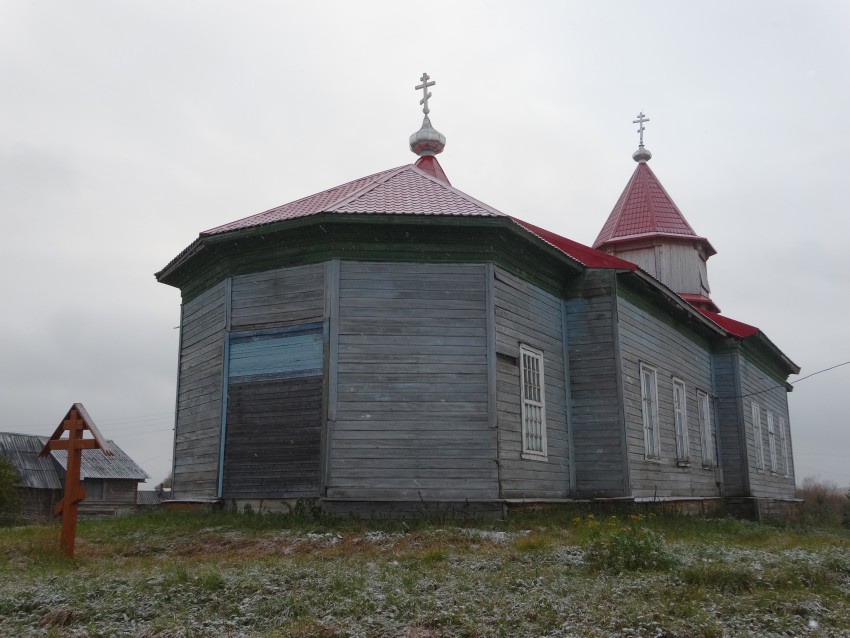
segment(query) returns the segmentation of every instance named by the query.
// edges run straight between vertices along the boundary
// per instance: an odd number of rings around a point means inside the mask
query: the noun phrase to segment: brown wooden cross
[[[85,491],[80,485],[81,462],[83,449],[101,449],[106,456],[113,456],[112,452],[82,404],[75,403],[40,452],[39,457],[47,456],[52,450],[63,449],[67,450],[67,458],[65,478],[64,497],[56,506],[55,516],[62,516],[60,547],[63,553],[71,559],[74,555],[78,504],[85,498]],[[92,434],[93,438],[83,438],[86,429]],[[67,439],[61,438],[66,430],[69,434]]]

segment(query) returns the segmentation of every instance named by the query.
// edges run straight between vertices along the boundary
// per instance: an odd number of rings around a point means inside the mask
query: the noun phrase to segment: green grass
[[[305,511],[288,516],[270,515],[157,513],[130,518],[79,524],[76,560],[70,561],[58,555],[58,527],[0,528],[0,636],[194,636],[319,637],[359,635],[428,638],[447,636],[739,636],[850,636],[850,534],[840,529],[773,526],[729,519],[702,520],[672,517],[609,520],[590,526],[585,512],[562,509],[516,515],[506,521],[453,522],[444,520],[398,521],[333,521]],[[639,560],[647,548],[659,550],[668,560],[646,564]],[[594,557],[594,541],[603,542],[611,556],[601,565]]]

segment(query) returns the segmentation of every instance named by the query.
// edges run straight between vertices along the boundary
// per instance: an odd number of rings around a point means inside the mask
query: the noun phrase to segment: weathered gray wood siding
[[[322,376],[307,377],[229,384],[225,458],[222,497],[227,498],[286,498],[319,497],[321,488],[320,465],[320,440],[322,401]]]
[[[614,272],[606,270],[589,270],[567,288],[567,342],[572,410],[570,420],[573,441],[576,484],[576,496],[594,496],[605,497],[624,496],[626,491],[625,454],[623,430],[623,409],[618,380],[620,372],[616,343],[616,313]]]
[[[762,362],[757,354],[743,346],[738,350],[740,377],[740,393],[743,397],[743,413],[746,432],[747,458],[749,477],[750,496],[770,498],[793,498],[795,494],[795,477],[791,444],[790,425],[785,379],[769,371],[769,367]],[[765,462],[762,470],[757,467],[755,432],[752,415],[752,407],[754,403],[760,406],[762,444]],[[773,413],[778,467],[771,468],[767,413]],[[786,441],[788,448],[788,467],[784,467],[779,428],[780,417],[784,424]]]
[[[231,331],[240,331],[290,325],[321,320],[325,315],[325,267],[323,263],[284,268],[234,277],[232,287]]]
[[[724,496],[749,496],[749,490],[743,405],[740,388],[737,345],[716,345],[712,356],[715,398],[713,402],[716,417],[720,451],[720,464],[722,468],[724,488]]]
[[[659,312],[656,306],[623,286],[618,291],[619,332],[631,492],[634,497],[703,496],[720,496],[716,469],[703,467],[702,438],[698,416],[697,389],[712,395],[712,364],[709,344],[707,340],[667,315]],[[660,459],[646,459],[641,385],[639,368],[642,361],[657,371],[657,396],[660,439]],[[678,461],[673,409],[673,377],[685,382],[686,416],[689,444],[687,464]]]
[[[326,328],[326,265],[312,264],[233,277],[227,373],[227,395],[223,476],[222,497],[260,499],[316,497],[321,494],[321,437],[324,388]]]
[[[495,429],[488,426],[487,266],[478,264],[380,263],[342,261],[339,268],[338,309],[337,343],[331,343],[330,352],[337,352],[338,363],[330,371],[337,401],[330,407],[333,418],[329,425],[332,445],[327,496],[333,498],[420,500],[489,499],[498,497]]]
[[[94,479],[104,484],[100,490],[101,497],[95,497],[93,489],[79,505],[79,514],[81,518],[92,519],[103,519],[133,514],[136,509],[138,482],[133,480],[101,479]],[[87,484],[91,482],[91,479],[84,479],[80,485],[89,492]]]
[[[497,397],[499,466],[501,494],[504,498],[566,498],[569,493],[569,458],[563,336],[562,329],[562,305],[560,299],[497,267],[494,288],[496,352],[499,356],[497,364]],[[520,344],[525,344],[543,353],[545,390],[547,455],[545,460],[522,457],[521,395],[519,362]]]
[[[183,305],[181,311],[181,337],[179,361],[177,409],[174,452],[173,488],[175,498],[200,497],[213,497],[217,496],[219,463],[226,315],[226,299],[227,281],[214,286]]]
[[[681,244],[665,243],[663,244],[628,250],[616,250],[615,255],[638,265],[673,290],[681,293],[700,294],[708,295],[711,291],[708,283],[706,262],[701,256],[698,248],[689,244]]]

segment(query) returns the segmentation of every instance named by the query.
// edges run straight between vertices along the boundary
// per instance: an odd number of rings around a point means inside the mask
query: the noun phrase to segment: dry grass
[[[672,562],[662,569],[599,570],[592,562],[585,524],[571,512],[553,512],[473,525],[340,522],[260,516],[158,514],[123,520],[81,524],[76,561],[66,561],[57,555],[58,531],[48,528],[22,528],[0,531],[0,636],[20,636],[275,637],[377,636],[419,638],[458,636],[583,636],[614,637],[850,635],[850,537],[847,532],[773,527],[732,520],[657,519],[637,522],[661,537]]]

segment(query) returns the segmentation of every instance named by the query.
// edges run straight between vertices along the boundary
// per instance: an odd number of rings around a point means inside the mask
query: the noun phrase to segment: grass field
[[[57,527],[0,528],[0,637],[26,636],[275,637],[390,636],[424,638],[448,636],[592,636],[603,637],[850,636],[850,534],[839,529],[783,528],[730,519],[641,518],[601,519],[566,510],[514,516],[505,522],[458,523],[425,521],[415,523],[335,521],[296,516],[161,513],[101,522],[84,522],[79,525],[76,560],[59,557]]]

